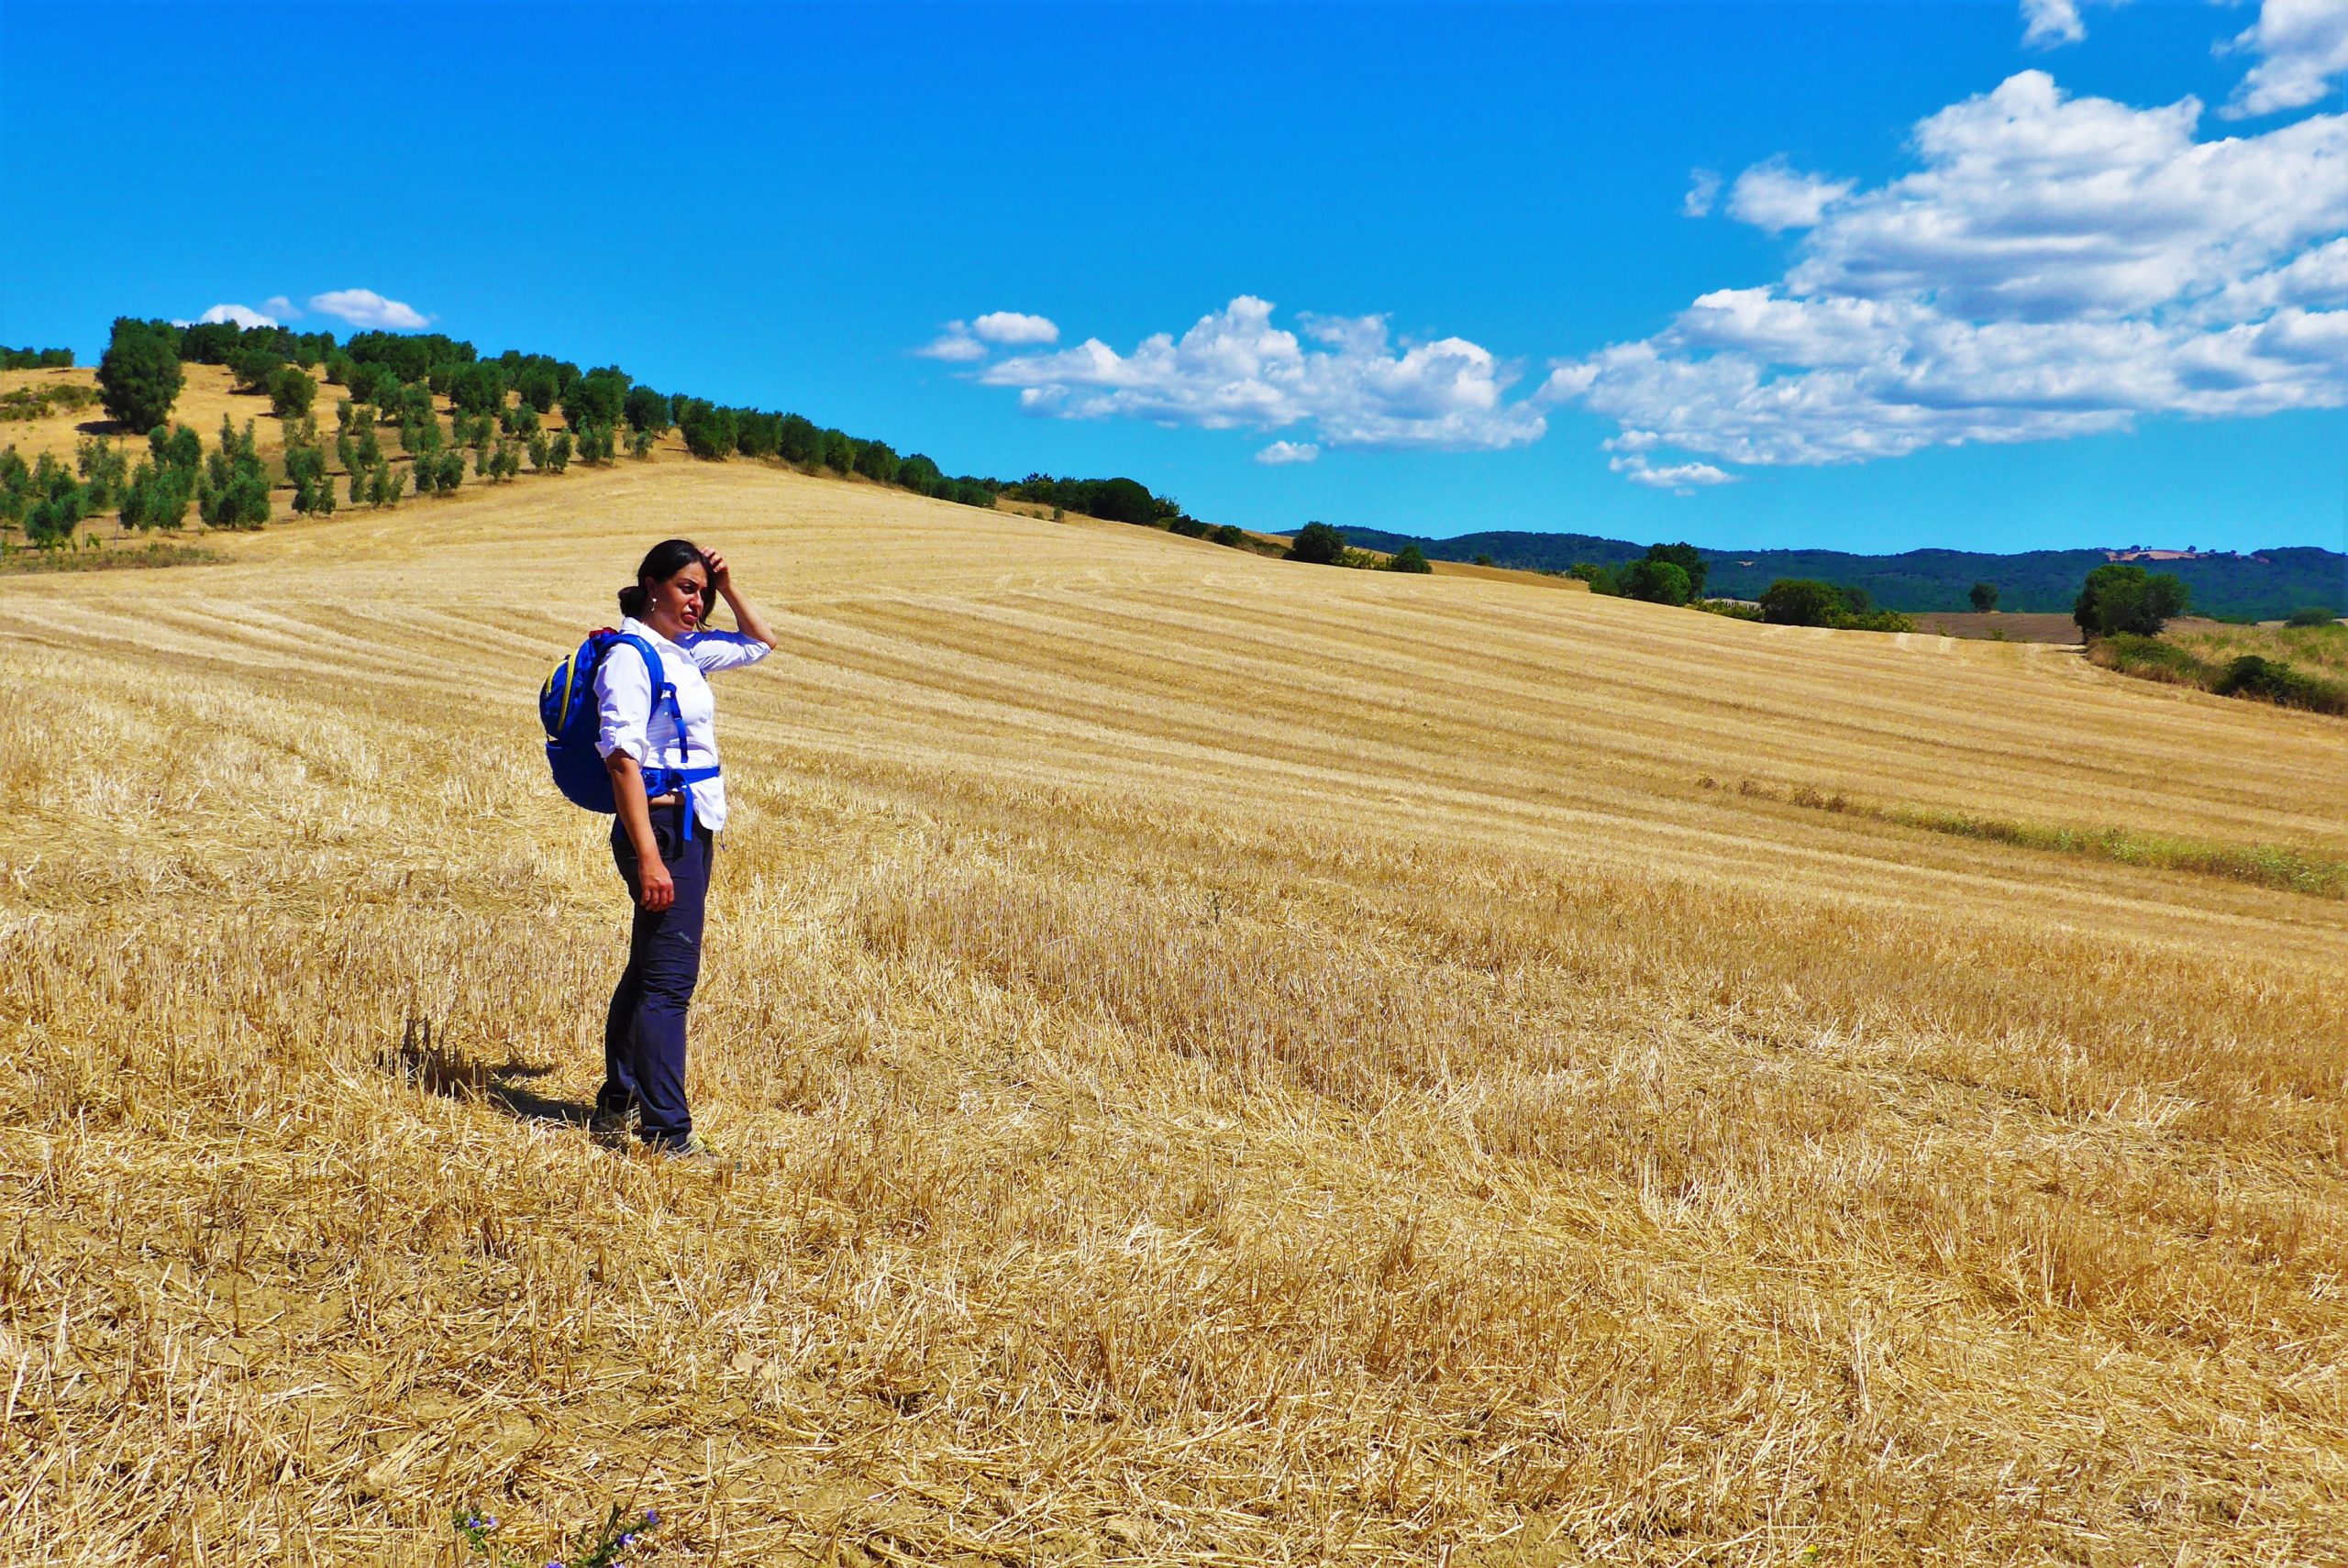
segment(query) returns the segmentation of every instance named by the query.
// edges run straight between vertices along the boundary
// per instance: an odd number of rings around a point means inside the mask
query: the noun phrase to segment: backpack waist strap
[[[678,795],[681,808],[683,838],[689,842],[695,836],[695,814],[692,786],[717,778],[722,773],[717,766],[692,767],[657,766],[643,769],[644,788],[648,801],[670,794]]]

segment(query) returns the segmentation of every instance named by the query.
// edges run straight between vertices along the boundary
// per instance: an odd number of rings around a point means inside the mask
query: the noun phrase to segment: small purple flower
[[[632,1532],[624,1532],[618,1538],[617,1544],[623,1548],[632,1547],[636,1543],[637,1537]]]
[[[649,1528],[657,1526],[659,1519],[656,1509],[647,1508],[644,1518],[645,1527]]]

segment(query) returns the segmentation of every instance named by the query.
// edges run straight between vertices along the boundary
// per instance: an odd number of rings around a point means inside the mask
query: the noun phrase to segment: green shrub
[[[28,348],[0,348],[0,370],[12,370],[51,368],[72,368],[75,362],[72,350],[61,348],[41,349]]]
[[[2154,574],[2135,564],[2112,562],[2090,570],[2075,602],[2074,620],[2087,637],[2093,638],[2125,634],[2156,637],[2168,621],[2184,612],[2188,601],[2187,586],[2176,574]]]
[[[1405,545],[1401,550],[1394,554],[1386,565],[1386,569],[1396,572],[1418,574],[1432,574],[1432,567],[1419,545],[1414,542]]]
[[[285,365],[284,357],[273,348],[256,346],[238,349],[230,362],[234,390],[244,392],[269,394],[279,372]]]
[[[1211,536],[1214,543],[1230,547],[1245,547],[1248,542],[1245,532],[1235,525],[1227,524],[1216,526]]]
[[[1567,576],[1588,583],[1593,594],[1604,596],[1622,596],[1623,589],[1615,573],[1610,569],[1599,564],[1590,562],[1575,562],[1568,568]]]
[[[112,340],[98,368],[97,378],[108,416],[129,430],[149,430],[165,422],[185,380],[174,340],[149,324],[121,318],[115,323]]]
[[[1293,538],[1287,552],[1287,559],[1311,564],[1343,565],[1346,552],[1343,533],[1334,526],[1319,521],[1307,522]]]
[[[1972,608],[1976,613],[1988,613],[1996,610],[1999,598],[1999,589],[1996,584],[1986,580],[1977,582],[1970,589],[1968,596]]]
[[[181,528],[191,503],[195,478],[194,465],[184,468],[167,462],[160,464],[141,459],[123,500],[121,517],[124,527],[147,531],[156,529],[172,531]]]
[[[503,409],[504,405],[505,384],[502,367],[493,361],[458,366],[448,378],[448,394],[454,408],[469,414],[488,415]]]
[[[550,472],[560,473],[566,470],[572,454],[572,437],[568,431],[556,433],[548,445],[548,464]]]
[[[1622,595],[1645,602],[1675,606],[1687,605],[1693,594],[1693,585],[1686,569],[1676,561],[1651,557],[1626,564],[1615,573]]]
[[[856,472],[882,484],[895,480],[900,464],[896,453],[883,441],[866,442],[857,455],[854,467]]]
[[[692,456],[707,460],[724,460],[735,451],[736,432],[732,413],[695,399],[678,414],[677,425]]]
[[[1645,559],[1649,562],[1677,566],[1687,579],[1687,592],[1678,599],[1659,599],[1652,602],[1683,604],[1703,597],[1708,568],[1701,556],[1692,545],[1682,542],[1669,545],[1658,543],[1650,547]],[[1650,595],[1633,591],[1626,569],[1622,574],[1625,591],[1630,597],[1647,599]]]
[[[279,369],[270,385],[272,414],[281,420],[298,419],[310,414],[316,391],[316,383],[305,371],[289,365]]]
[[[2348,713],[2348,687],[2303,672],[2285,661],[2270,660],[2256,655],[2243,655],[2232,660],[2209,688],[2219,695],[2255,698],[2280,705],[2331,713]]]
[[[1729,618],[1758,623],[1763,619],[1763,612],[1758,604],[1722,599],[1706,599],[1694,602],[1693,607],[1707,613]]]
[[[101,511],[116,504],[127,482],[128,469],[128,458],[104,437],[86,437],[77,445],[76,469],[85,487],[86,505],[91,512]]]
[[[1831,626],[1848,611],[1841,591],[1827,583],[1814,580],[1780,580],[1772,582],[1760,598],[1762,620],[1774,624]]]
[[[623,414],[632,430],[657,434],[669,428],[672,422],[671,403],[670,398],[640,384],[630,388],[623,401]]]
[[[149,440],[152,458],[160,466],[178,469],[192,474],[201,467],[203,460],[202,439],[192,427],[183,425],[174,428],[158,425],[150,432]]]
[[[2340,619],[2333,610],[2323,606],[2308,606],[2296,611],[2287,619],[2286,625],[2295,628],[2327,626],[2334,624]]]

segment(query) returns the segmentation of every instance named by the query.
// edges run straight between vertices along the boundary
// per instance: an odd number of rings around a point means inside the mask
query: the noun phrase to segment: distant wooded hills
[[[1755,600],[1770,582],[1782,578],[1813,579],[1865,588],[1877,606],[1913,613],[1966,611],[1971,586],[1983,580],[1998,585],[1999,608],[2010,612],[2069,612],[2087,572],[2108,559],[2102,549],[2045,550],[2006,555],[1931,548],[1884,556],[1791,548],[1733,550],[1699,547],[1710,569],[1705,591],[1711,596]],[[2276,620],[2309,605],[2348,614],[2348,555],[2318,547],[2292,547],[2146,563],[2149,570],[2174,572],[2187,583],[2195,613],[2227,619]],[[1466,562],[1488,556],[1493,565],[1560,572],[1580,561],[1613,568],[1645,555],[1647,546],[1581,534],[1494,531],[1439,539],[1349,526],[1343,531],[1348,545],[1390,553],[1415,543],[1429,558]]]

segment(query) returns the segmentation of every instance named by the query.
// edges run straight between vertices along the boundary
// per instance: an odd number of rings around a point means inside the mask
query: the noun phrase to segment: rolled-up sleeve
[[[594,678],[599,713],[598,751],[605,759],[621,751],[644,765],[649,754],[648,727],[652,697],[651,685],[645,661],[630,648],[615,647],[598,665]]]
[[[705,674],[752,665],[766,657],[771,650],[769,645],[736,632],[701,632],[688,636],[681,644],[699,668]]]

